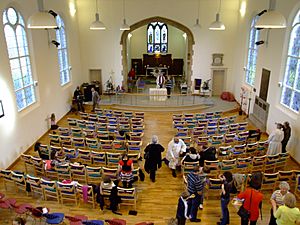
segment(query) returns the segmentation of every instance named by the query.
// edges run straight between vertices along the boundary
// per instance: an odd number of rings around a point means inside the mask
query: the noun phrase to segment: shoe
[[[195,218],[197,219],[190,219],[190,222],[201,222],[201,219]]]
[[[172,175],[175,179],[177,177],[176,173],[173,169],[172,174]]]
[[[200,210],[203,210],[203,204],[200,204],[199,207]]]
[[[151,179],[151,180],[154,184],[155,180],[155,179]]]
[[[221,223],[222,222],[217,222],[217,225],[220,225]]]

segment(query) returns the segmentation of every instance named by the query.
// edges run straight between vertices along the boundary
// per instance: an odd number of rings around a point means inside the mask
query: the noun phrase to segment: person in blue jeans
[[[229,214],[228,205],[230,201],[230,194],[233,180],[232,173],[228,171],[227,171],[218,177],[223,181],[223,183],[221,187],[222,190],[221,195],[221,202],[222,218],[220,222],[217,222],[218,225],[225,225],[229,224]]]

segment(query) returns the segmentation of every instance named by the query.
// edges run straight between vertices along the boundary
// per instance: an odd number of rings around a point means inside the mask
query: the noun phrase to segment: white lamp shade
[[[196,28],[200,29],[201,27],[201,25],[199,23],[199,19],[196,19],[196,23],[194,24],[194,28]]]
[[[121,31],[130,30],[130,26],[126,23],[126,19],[123,19],[123,23],[120,28]]]
[[[52,29],[57,27],[56,21],[54,17],[50,14],[47,12],[37,12],[35,13],[29,17],[28,22],[28,23],[27,27],[31,29]]]
[[[265,13],[261,16],[259,18],[255,25],[255,28],[286,28],[286,20],[284,16],[280,13],[272,10]]]
[[[211,24],[209,28],[209,30],[225,30],[225,25],[220,21],[219,17],[219,13],[217,13],[216,16],[216,21],[215,21],[212,23]]]
[[[96,16],[96,20],[93,22],[92,23],[90,26],[90,30],[105,30],[106,28],[104,24],[99,19],[99,13],[96,13],[95,18]]]

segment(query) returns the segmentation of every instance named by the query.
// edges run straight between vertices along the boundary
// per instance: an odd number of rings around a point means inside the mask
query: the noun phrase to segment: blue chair
[[[48,213],[43,215],[46,219],[46,224],[59,224],[63,222],[64,218],[64,214],[62,213]]]
[[[82,221],[83,224],[88,225],[104,225],[104,221],[100,220],[85,220],[87,221]]]

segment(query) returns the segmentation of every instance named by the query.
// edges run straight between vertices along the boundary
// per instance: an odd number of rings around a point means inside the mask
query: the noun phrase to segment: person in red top
[[[131,69],[128,74],[128,79],[130,80],[134,80],[135,78],[135,72],[134,68],[131,68]]]
[[[130,159],[129,159],[127,154],[124,154],[119,162],[118,172],[124,188],[132,188],[133,177],[133,173],[132,172],[134,168],[133,165],[133,161]]]
[[[240,199],[244,199],[244,208],[250,212],[250,217],[249,219],[241,218],[241,225],[248,225],[250,219],[250,225],[256,225],[256,223],[259,217],[259,210],[261,207],[263,196],[263,195],[259,190],[261,187],[262,178],[262,174],[260,172],[256,173],[253,173],[252,176],[250,183],[250,188],[246,188],[246,190],[245,191],[240,193],[237,197]]]

